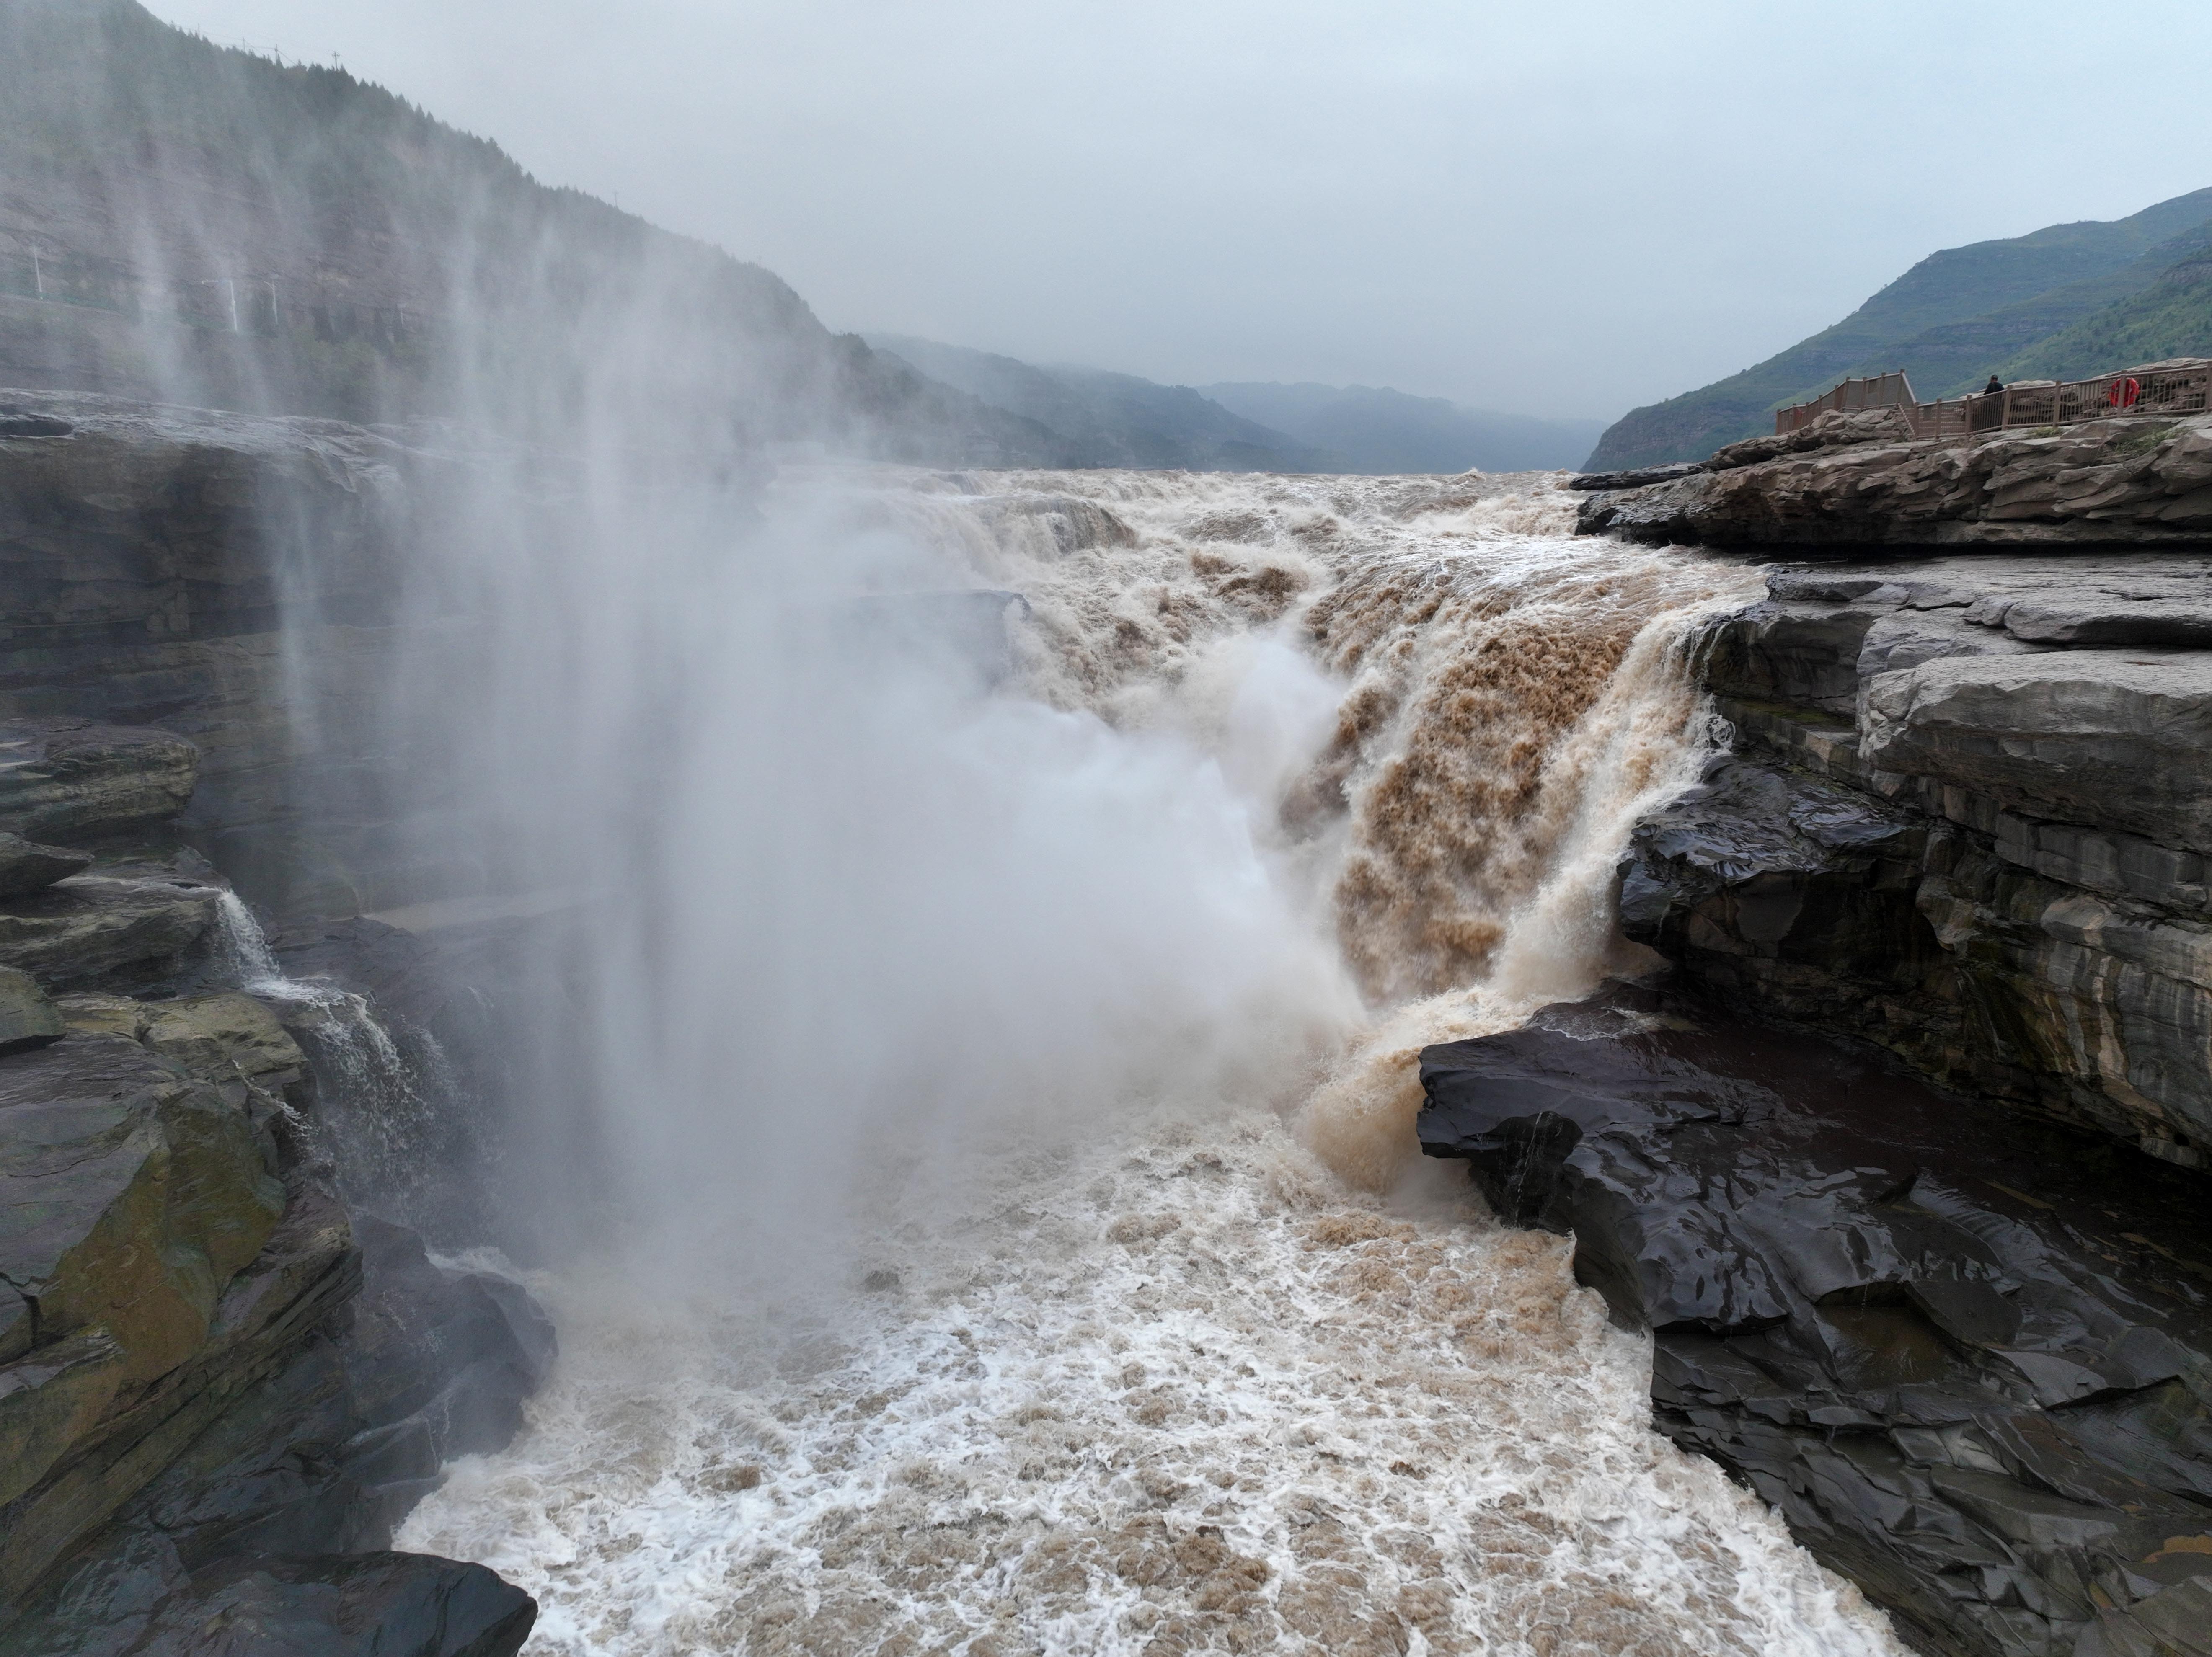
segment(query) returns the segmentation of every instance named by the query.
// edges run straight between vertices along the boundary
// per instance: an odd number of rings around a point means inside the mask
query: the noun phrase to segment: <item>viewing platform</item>
[[[1918,401],[1904,371],[1846,379],[1822,397],[1775,411],[1774,435],[1790,436],[1825,414],[1895,408],[1910,422],[1915,438],[1960,437],[2010,428],[2052,427],[2117,416],[2179,417],[2212,410],[2212,359],[2183,358],[2149,363],[2075,381],[2022,380],[1998,391],[1929,402]]]

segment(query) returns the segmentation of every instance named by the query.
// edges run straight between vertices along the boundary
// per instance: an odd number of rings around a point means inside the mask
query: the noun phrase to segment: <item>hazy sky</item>
[[[343,64],[498,143],[543,180],[579,187],[777,270],[837,330],[889,331],[1190,383],[1241,378],[1382,384],[1484,405],[1607,416],[1743,367],[1832,320],[1929,251],[2072,219],[2113,217],[2212,182],[2212,151],[2185,112],[2212,78],[2212,7],[2141,0],[2100,7],[2020,0],[1683,4],[1417,0],[149,0],[156,14],[222,41]]]

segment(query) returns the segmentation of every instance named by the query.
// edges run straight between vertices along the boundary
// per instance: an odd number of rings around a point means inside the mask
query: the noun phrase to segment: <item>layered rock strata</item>
[[[2212,1652],[2212,1273],[2197,1181],[2059,1130],[2032,1131],[2003,1108],[1931,1089],[1878,1054],[1745,1026],[1709,1006],[1620,989],[1594,1004],[1550,1009],[1523,1030],[1425,1050],[1419,1138],[1430,1156],[1464,1158],[1500,1218],[1574,1235],[1576,1270],[1629,1326],[1655,1331],[1653,1395],[1660,1428],[1751,1484],[1817,1557],[1863,1585],[1918,1649],[1966,1657],[2132,1657]]]
[[[337,1194],[323,1123],[333,1105],[295,1033],[315,1023],[315,998],[240,990],[235,901],[202,859],[174,848],[167,819],[189,799],[198,754],[170,732],[74,725],[16,732],[15,759],[0,768],[0,1643],[11,1652],[179,1654],[209,1649],[210,1628],[252,1625],[298,1649],[494,1657],[518,1648],[533,1614],[529,1599],[477,1567],[386,1553],[392,1529],[453,1455],[505,1443],[552,1355],[551,1328],[523,1290],[501,1278],[434,1266],[413,1233],[349,1209]]]
[[[2195,558],[2137,557],[1943,558],[1776,571],[1766,601],[1712,624],[1698,646],[1698,668],[1731,733],[1733,751],[1712,762],[1702,784],[1638,825],[1622,873],[1623,926],[1741,1007],[1880,1041],[1935,1080],[2105,1132],[2166,1162],[2202,1168],[2212,1137],[2212,563]]]
[[[158,726],[173,751],[197,749],[198,787],[176,794],[177,775],[138,753],[116,774],[142,779],[149,795],[136,806],[152,821],[178,815],[185,835],[261,902],[283,909],[343,913],[404,896],[410,873],[393,864],[384,828],[404,806],[392,796],[391,768],[371,763],[378,736],[343,712],[367,705],[368,688],[392,667],[392,611],[405,586],[402,552],[465,464],[343,422],[191,410],[67,393],[0,391],[0,717],[16,727],[0,751],[0,810],[31,789],[67,814],[73,789],[98,787],[100,725]],[[58,734],[65,750],[44,759],[26,745]],[[43,817],[34,811],[24,833],[40,839]]]
[[[1577,515],[1580,530],[1654,542],[1729,546],[2129,546],[2212,544],[2212,415],[2176,419],[2118,418],[1948,440],[1878,439],[1853,426],[1738,445],[1692,473],[1654,482],[1626,476],[1601,480],[1625,486],[1589,491]],[[1868,423],[1869,415],[1826,417]]]

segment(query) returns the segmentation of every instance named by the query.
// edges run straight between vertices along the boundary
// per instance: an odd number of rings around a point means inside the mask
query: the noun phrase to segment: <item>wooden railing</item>
[[[1917,402],[1903,372],[1844,381],[1821,398],[1775,412],[1775,434],[1788,435],[1826,412],[1895,406],[1906,414],[1917,438],[1965,437],[2001,429],[2054,426],[2118,416],[2170,417],[2212,410],[2212,360],[2186,359],[2130,368],[2075,381],[2018,381],[1997,391],[1928,402]]]
[[[1875,377],[1846,379],[1819,399],[1776,411],[1775,434],[1783,435],[1796,431],[1823,414],[1836,411],[1854,411],[1881,406],[1902,405],[1910,409],[1915,398],[1905,373],[1899,371]]]

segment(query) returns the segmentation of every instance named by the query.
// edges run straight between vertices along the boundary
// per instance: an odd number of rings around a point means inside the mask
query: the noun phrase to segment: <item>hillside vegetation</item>
[[[2066,379],[2087,378],[2116,367],[2183,356],[2212,356],[2212,253],[2203,253],[2168,267],[2151,286],[2049,337],[2007,361],[1999,371],[2005,379],[2048,378]]]
[[[2051,226],[2022,237],[1982,242],[1933,254],[1871,297],[1849,317],[1750,368],[1680,397],[1632,411],[1604,432],[1586,464],[1593,470],[1705,458],[1723,444],[1771,428],[1772,410],[1818,394],[1844,377],[1904,369],[1921,397],[1957,395],[2009,363],[2030,361],[2045,342],[2136,305],[2171,270],[2212,246],[2212,188],[2154,205],[2124,219]],[[2083,372],[2116,365],[2102,361]]]

